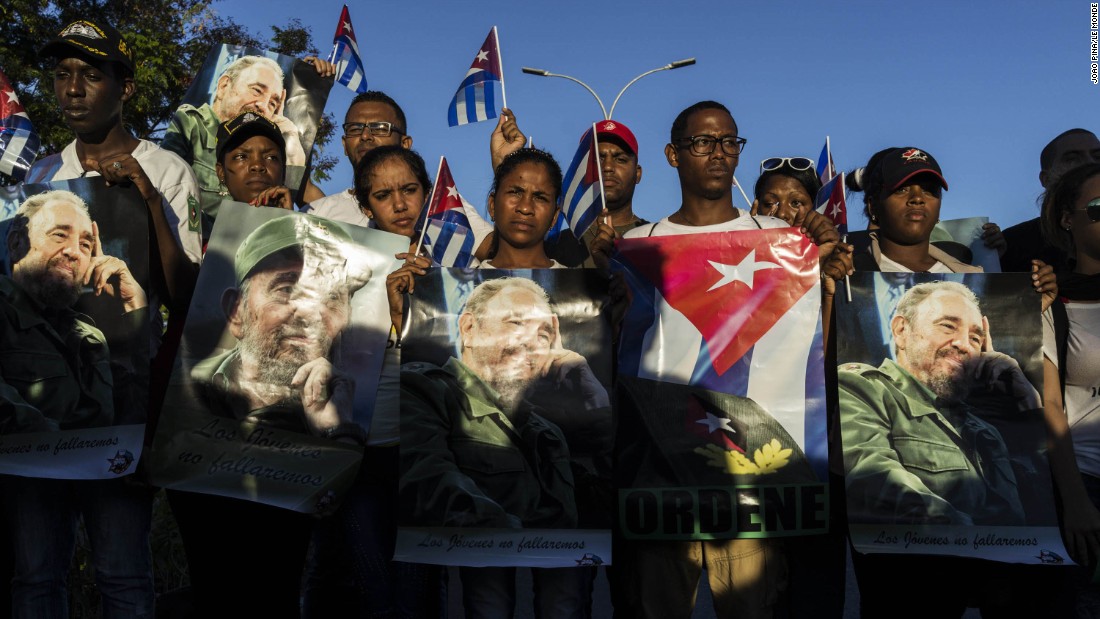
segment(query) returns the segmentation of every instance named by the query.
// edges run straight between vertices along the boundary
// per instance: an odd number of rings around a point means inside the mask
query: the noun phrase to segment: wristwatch
[[[364,428],[358,424],[353,422],[344,422],[322,431],[320,437],[330,440],[335,440],[343,438],[350,438],[359,445],[365,447],[367,443],[368,434]]]

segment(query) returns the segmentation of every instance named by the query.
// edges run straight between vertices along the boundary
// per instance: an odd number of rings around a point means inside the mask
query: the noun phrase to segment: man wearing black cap
[[[132,184],[137,187],[148,206],[155,234],[154,241],[162,266],[161,291],[170,307],[187,308],[201,257],[198,211],[198,185],[190,168],[182,159],[151,142],[134,138],[122,124],[122,107],[135,93],[133,52],[119,32],[107,24],[80,19],[68,25],[39,51],[41,56],[54,59],[53,72],[55,93],[65,122],[77,136],[62,152],[37,161],[28,174],[28,183],[70,179],[91,175],[102,175],[108,182]]]

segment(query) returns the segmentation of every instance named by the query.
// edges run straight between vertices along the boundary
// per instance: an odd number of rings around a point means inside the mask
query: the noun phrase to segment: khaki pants
[[[614,569],[626,572],[623,576],[631,593],[631,610],[616,608],[616,616],[661,619],[691,618],[702,570],[706,568],[716,616],[743,619],[771,618],[780,591],[786,587],[786,563],[780,542],[764,539],[734,539],[710,541],[624,541],[622,556],[616,549]]]

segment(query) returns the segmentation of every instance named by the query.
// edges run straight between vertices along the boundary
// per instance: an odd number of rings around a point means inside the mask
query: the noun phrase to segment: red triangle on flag
[[[792,228],[668,236],[626,240],[619,244],[619,249],[624,258],[657,287],[667,303],[680,312],[697,328],[707,344],[715,371],[721,375],[737,362],[790,308],[819,283],[817,270],[818,250],[811,240]]]

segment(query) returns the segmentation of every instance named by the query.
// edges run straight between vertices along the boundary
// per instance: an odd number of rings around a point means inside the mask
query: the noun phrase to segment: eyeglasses
[[[1087,203],[1084,209],[1073,209],[1076,211],[1081,211],[1086,212],[1087,216],[1091,222],[1100,222],[1100,197]]]
[[[732,156],[737,156],[742,152],[747,142],[745,138],[728,136],[719,138],[712,136],[703,135],[699,136],[686,136],[679,140],[687,142],[679,147],[683,148],[689,146],[694,154],[702,156],[709,155],[714,152],[716,145],[720,143],[725,154]]]
[[[760,162],[760,171],[763,172],[776,170],[786,166],[795,171],[805,171],[815,168],[815,162],[810,159],[802,157],[795,157],[791,158],[785,157],[771,157]]]
[[[365,123],[347,123],[343,125],[344,137],[359,137],[363,134],[364,130],[368,131],[370,135],[378,137],[388,137],[394,132],[401,134],[405,134],[402,130],[395,127],[393,123],[382,121],[377,122]]]

